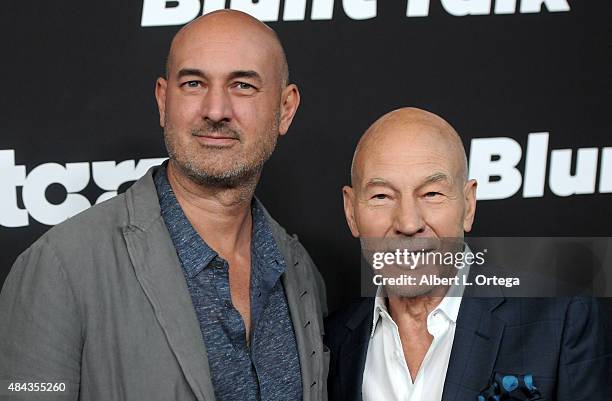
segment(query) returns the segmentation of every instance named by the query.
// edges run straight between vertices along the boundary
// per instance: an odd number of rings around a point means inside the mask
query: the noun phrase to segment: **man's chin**
[[[412,269],[393,265],[391,266],[386,266],[382,269],[374,272],[382,276],[383,284],[387,290],[391,293],[401,297],[415,297],[429,295],[444,294],[446,287],[440,285],[439,278],[444,282],[449,278],[456,275],[456,269],[448,266],[428,265],[419,265]]]
[[[388,295],[403,298],[414,298],[424,296],[433,295],[441,292],[440,287],[423,285],[417,286],[395,285],[386,285],[385,289]]]
[[[204,185],[226,187],[231,187],[236,185],[243,181],[246,175],[244,169],[237,169],[235,164],[230,166],[226,161],[217,163],[213,160],[206,160],[202,161],[196,160],[182,160],[171,156],[170,164],[180,174],[188,178],[193,182],[200,185]]]
[[[214,187],[225,188],[233,188],[238,187],[245,183],[252,181],[257,175],[251,172],[245,171],[232,172],[224,171],[225,172],[215,171],[192,170],[187,173],[192,180],[198,184]]]

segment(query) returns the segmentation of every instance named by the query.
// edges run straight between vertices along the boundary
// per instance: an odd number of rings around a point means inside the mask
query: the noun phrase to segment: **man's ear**
[[[472,179],[467,181],[464,188],[464,194],[466,207],[463,222],[463,228],[465,232],[471,232],[472,226],[474,219],[476,207],[476,194],[477,184],[476,180]]]
[[[289,128],[300,104],[300,94],[298,88],[295,84],[289,84],[282,92],[281,97],[279,131],[279,135],[285,135]]]
[[[353,189],[349,186],[345,186],[342,188],[344,209],[346,220],[352,235],[357,238],[360,236],[359,230],[355,218],[354,200],[355,194]]]
[[[159,121],[161,127],[165,127],[165,108],[166,96],[167,82],[165,78],[159,77],[156,82],[155,95],[159,113]]]

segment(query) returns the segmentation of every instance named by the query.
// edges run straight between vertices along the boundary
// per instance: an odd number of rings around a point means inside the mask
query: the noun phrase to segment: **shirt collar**
[[[202,239],[186,217],[172,189],[167,177],[167,160],[160,167],[154,176],[154,180],[160,203],[161,213],[184,270],[189,278],[195,277],[219,255]],[[274,239],[262,206],[258,199],[253,198],[251,209],[253,222],[252,237],[252,251],[256,257],[264,262],[264,266],[271,266],[273,277],[283,273],[285,268],[284,259]],[[264,274],[268,273],[266,268]]]
[[[378,322],[381,315],[388,315],[388,311],[386,305],[386,292],[383,285],[379,285],[377,291],[375,298],[373,316],[372,329],[369,337],[373,337]]]
[[[267,219],[265,215],[263,206],[258,199],[254,197],[252,203],[252,217],[253,221],[252,236],[252,254],[259,260],[263,262],[263,266],[270,267],[263,270],[264,279],[271,281],[275,281],[278,276],[284,272],[285,268],[284,259],[276,243]]]
[[[204,242],[186,217],[172,189],[167,177],[167,161],[160,166],[154,177],[154,180],[159,199],[161,214],[169,233],[184,271],[189,278],[192,278],[204,269],[218,254]]]
[[[465,288],[464,282],[468,275],[471,264],[467,264],[461,269],[457,273],[459,283],[451,285],[441,302],[428,314],[431,315],[437,311],[441,311],[451,322],[456,323],[460,307],[461,301]],[[373,337],[378,321],[381,316],[385,316],[391,318],[386,305],[386,291],[383,286],[378,286],[374,306],[372,330],[370,336]],[[472,252],[466,243],[464,253]],[[464,258],[464,260],[469,260],[469,258]]]

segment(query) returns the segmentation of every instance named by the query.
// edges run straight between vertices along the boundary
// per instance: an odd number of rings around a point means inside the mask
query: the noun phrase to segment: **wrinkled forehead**
[[[362,184],[374,178],[380,178],[417,184],[421,180],[425,179],[433,174],[445,174],[454,182],[461,174],[462,152],[448,135],[435,125],[419,123],[413,123],[385,127],[375,133],[360,147],[355,169],[355,174]]]

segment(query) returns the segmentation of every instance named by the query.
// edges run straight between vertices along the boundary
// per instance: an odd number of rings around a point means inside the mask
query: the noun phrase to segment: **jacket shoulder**
[[[60,249],[73,244],[90,244],[94,245],[96,240],[109,234],[109,233],[120,232],[121,228],[127,225],[129,220],[126,203],[125,194],[120,194],[108,200],[93,206],[57,225],[48,230],[35,244],[39,242],[46,242]]]
[[[121,194],[117,196],[99,204],[95,205],[51,228],[19,255],[16,259],[11,271],[23,269],[27,267],[43,273],[53,271],[49,268],[38,269],[42,266],[48,266],[54,263],[61,265],[66,274],[76,273],[80,274],[93,261],[107,256],[101,254],[117,247],[123,241],[122,228],[128,223],[128,217],[125,196]]]
[[[33,246],[43,243],[55,248],[60,253],[64,253],[71,259],[71,255],[89,256],[114,249],[123,243],[123,231],[125,227],[133,225],[144,227],[161,217],[157,195],[153,180],[153,175],[158,167],[153,166],[125,192],[103,202],[93,206],[55,226],[45,233]]]
[[[368,328],[372,325],[372,321],[374,302],[374,298],[366,297],[355,300],[349,304],[337,310],[328,316],[325,320],[325,333],[326,345],[332,349],[337,348],[349,332],[355,330],[359,327],[365,324]]]

